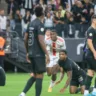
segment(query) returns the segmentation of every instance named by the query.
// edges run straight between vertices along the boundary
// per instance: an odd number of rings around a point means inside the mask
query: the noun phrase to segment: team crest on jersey
[[[94,34],[90,33],[89,36],[92,36]]]
[[[42,31],[40,32],[44,32],[44,28],[39,29]]]

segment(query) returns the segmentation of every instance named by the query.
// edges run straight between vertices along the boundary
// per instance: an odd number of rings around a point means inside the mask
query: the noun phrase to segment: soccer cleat
[[[22,92],[19,96],[25,96],[25,93]]]
[[[52,92],[52,87],[49,87],[48,90],[48,92]]]
[[[91,94],[86,94],[88,95],[83,95],[86,96],[94,96]]]
[[[92,92],[91,94],[93,94],[90,96],[96,96],[96,92]]]

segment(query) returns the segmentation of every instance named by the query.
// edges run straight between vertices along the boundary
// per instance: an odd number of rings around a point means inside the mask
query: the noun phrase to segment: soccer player
[[[93,15],[91,21],[91,26],[88,28],[86,36],[86,50],[85,57],[88,64],[87,76],[85,84],[85,87],[84,96],[96,96],[96,78],[95,80],[95,84],[92,94],[89,94],[89,90],[91,83],[93,77],[96,70],[96,15]]]
[[[46,53],[46,59],[47,63],[50,62],[48,51],[46,50],[46,46],[44,40],[44,29],[43,20],[44,16],[43,12],[43,8],[38,5],[35,9],[35,13],[37,17],[36,19],[29,24],[27,31],[25,35],[25,44],[27,55],[27,59],[30,63],[31,62],[32,67],[32,71],[33,75],[28,81],[23,91],[20,95],[21,96],[25,96],[25,95],[31,87],[35,81],[35,87],[36,91],[35,96],[41,96],[42,86],[43,74],[46,70],[45,55]]]
[[[57,73],[59,68],[57,63],[59,58],[59,51],[62,49],[66,49],[66,47],[64,39],[58,36],[57,37],[57,33],[56,30],[51,30],[50,36],[51,37],[45,40],[47,47],[47,49],[49,53],[50,58],[50,62],[51,63],[47,64],[47,72],[48,76],[52,76],[51,80],[52,78],[52,80],[49,86],[48,91],[48,92],[52,92],[52,87],[54,86],[56,78],[56,73]]]
[[[70,94],[75,94],[80,84],[81,90],[82,95],[84,92],[85,85],[84,87],[85,82],[84,82],[86,77],[86,73],[72,60],[67,56],[67,51],[65,50],[61,50],[59,54],[59,59],[58,63],[60,67],[61,77],[60,75],[60,80],[55,83],[55,84],[59,84],[62,80],[64,76],[64,73],[67,73],[67,77],[68,77],[66,82],[65,83],[65,84],[61,90],[60,91],[62,94],[66,89],[70,84]]]

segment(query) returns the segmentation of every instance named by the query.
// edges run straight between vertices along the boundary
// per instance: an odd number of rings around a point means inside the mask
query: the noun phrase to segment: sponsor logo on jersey
[[[89,36],[92,36],[94,34],[90,33]]]
[[[42,31],[40,32],[44,32],[44,28],[39,29]]]

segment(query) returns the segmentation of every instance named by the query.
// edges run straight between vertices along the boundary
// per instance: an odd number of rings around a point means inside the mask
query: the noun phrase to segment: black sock
[[[36,92],[36,96],[40,96],[41,95],[42,87],[42,81],[44,81],[40,78],[36,78],[36,86],[35,84]]]
[[[28,93],[27,92],[31,87],[35,81],[37,79],[33,77],[31,77],[28,81],[23,91],[24,93]]]
[[[52,75],[52,81],[55,81],[56,79],[56,74]]]
[[[94,88],[96,88],[96,76],[95,79],[95,83]]]
[[[85,89],[88,90],[89,90],[91,83],[93,77],[87,75],[85,82]]]

